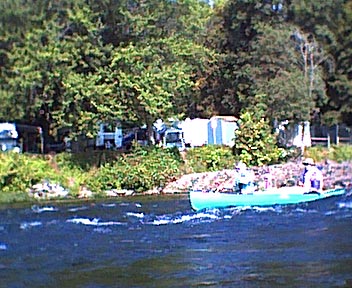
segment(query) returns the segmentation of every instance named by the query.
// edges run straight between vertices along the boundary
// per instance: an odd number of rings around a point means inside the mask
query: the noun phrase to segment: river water
[[[113,200],[67,203],[55,203],[35,206],[28,204],[13,206],[0,206],[0,287],[279,287],[352,287],[352,196],[344,196],[296,206],[243,209],[217,209],[195,213],[191,209],[186,195],[180,196],[164,196],[120,198]]]

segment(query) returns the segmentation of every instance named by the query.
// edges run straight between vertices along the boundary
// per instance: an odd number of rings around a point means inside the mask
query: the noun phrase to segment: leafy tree
[[[34,28],[40,18],[40,9],[34,13],[33,5],[20,0],[5,0],[0,2],[0,83],[0,98],[3,106],[0,109],[0,119],[8,120],[8,117],[12,115],[11,111],[15,112],[17,107],[11,105],[13,95],[12,94],[11,86],[8,78],[11,77],[11,62],[9,58],[11,57],[13,48],[18,43],[22,43],[22,38],[30,28]]]
[[[253,48],[251,54],[252,63],[248,67],[253,79],[253,84],[256,88],[258,93],[264,93],[268,96],[262,99],[267,106],[266,117],[270,116],[278,121],[289,120],[294,123],[309,120],[314,110],[323,106],[326,102],[325,87],[319,65],[324,59],[323,53],[314,51],[318,45],[313,40],[305,41],[301,38],[299,43],[292,40],[294,33],[292,26],[280,25],[274,27],[264,24],[258,30],[260,33],[252,43]],[[249,99],[250,105],[254,110],[258,101],[257,96]]]
[[[26,34],[22,44],[13,48],[11,59],[13,72],[8,79],[13,95],[7,105],[8,116],[14,119],[25,119],[30,122],[37,122],[50,130],[64,127],[71,127],[74,134],[87,133],[92,130],[99,117],[96,115],[97,107],[103,96],[110,93],[109,85],[104,80],[104,68],[107,64],[107,58],[109,54],[109,46],[104,47],[99,39],[99,26],[93,24],[95,16],[87,7],[81,8],[77,5],[72,7],[61,19],[58,15],[51,20],[45,23],[45,27],[36,28]]]
[[[151,42],[153,45],[141,46],[133,46],[132,44],[128,47],[114,50],[113,58],[111,68],[111,81],[115,81],[117,84],[116,94],[118,98],[126,100],[125,105],[130,108],[126,112],[126,119],[134,120],[137,123],[151,125],[159,118],[166,119],[174,117],[182,118],[187,108],[186,104],[194,98],[189,96],[195,92],[197,84],[193,76],[195,68],[202,69],[202,65],[201,60],[207,57],[207,51],[201,47],[188,40],[180,38],[169,38]]]
[[[3,110],[11,119],[25,119],[30,122],[36,122],[45,127],[52,133],[58,128],[70,127],[73,135],[83,134],[92,135],[98,121],[128,120],[140,124],[149,124],[161,117],[182,116],[188,108],[187,104],[192,94],[196,92],[197,81],[208,67],[205,63],[210,62],[213,55],[200,44],[204,33],[200,33],[203,28],[204,20],[201,16],[209,15],[210,7],[195,1],[167,2],[163,1],[137,2],[125,2],[106,1],[90,3],[83,1],[69,3],[55,8],[45,6],[51,16],[41,15],[37,24],[24,32],[24,40],[14,46],[11,53],[8,80],[4,94],[7,98]],[[106,34],[114,24],[126,27],[112,34]]]
[[[117,85],[116,93],[117,97],[125,101],[126,113],[125,118],[129,119],[141,124],[152,124],[156,119],[160,118],[169,117],[175,114],[173,108],[173,94],[178,92],[177,89],[182,93],[187,87],[192,85],[187,75],[183,72],[184,68],[182,63],[164,63],[162,55],[155,53],[152,47],[137,47],[130,45],[129,47],[116,50],[113,56],[111,82],[114,79]]]
[[[326,63],[328,58],[321,46],[314,37],[300,31],[299,27],[286,22],[290,11],[288,3],[281,1],[267,1],[260,3],[250,0],[241,0],[239,1],[229,1],[217,11],[214,28],[209,37],[213,47],[219,50],[223,57],[218,64],[219,69],[214,71],[203,91],[207,102],[218,111],[223,114],[239,115],[242,108],[255,111],[259,104],[266,106],[265,117],[278,121],[287,120],[296,123],[307,120],[326,105],[326,89],[322,64]]]
[[[167,119],[171,117],[182,118],[198,100],[200,82],[209,67],[216,57],[216,55],[201,45],[204,34],[205,20],[210,12],[210,7],[198,1],[179,1],[175,2],[155,1],[137,3],[123,12],[130,36],[129,43],[116,48],[113,54],[111,78],[119,87],[116,91],[118,98],[125,99],[125,105],[130,108],[126,114],[127,118],[139,124],[146,124],[150,127],[153,122],[159,118]]]
[[[275,163],[282,157],[283,151],[277,147],[276,140],[276,136],[272,133],[272,129],[267,120],[260,115],[248,111],[242,113],[238,122],[240,128],[235,131],[235,143],[233,150],[235,156],[248,165],[253,166],[258,166]]]
[[[217,54],[203,46],[207,34],[206,25],[212,11],[209,5],[201,1],[196,0],[178,1],[155,1],[137,2],[120,9],[114,13],[118,22],[123,20],[128,39],[118,47],[116,55],[122,49],[129,51],[130,47],[147,51],[149,48],[148,56],[140,59],[146,63],[156,60],[152,65],[157,66],[156,71],[169,68],[162,68],[165,65],[171,68],[174,64],[178,71],[173,71],[174,74],[178,73],[178,78],[184,77],[183,82],[188,81],[188,88],[180,86],[180,83],[173,86],[177,88],[172,94],[172,101],[169,96],[164,98],[160,103],[161,108],[164,102],[170,100],[173,107],[173,116],[182,117],[183,113],[192,117],[196,115],[200,107],[205,107],[209,109],[200,96],[200,92],[208,74],[214,65]],[[158,118],[162,117],[166,117],[166,113],[161,113]],[[171,81],[168,76],[164,78],[166,82]],[[118,66],[114,65],[114,69],[118,71]],[[135,102],[139,107],[139,101]],[[150,94],[154,91],[150,89]],[[121,35],[125,40],[125,36]],[[160,78],[157,82],[161,82]],[[170,86],[170,84],[164,84]]]
[[[323,49],[326,58],[323,64],[325,74],[324,79],[326,83],[329,99],[328,103],[321,108],[322,115],[320,115],[322,121],[328,124],[332,124],[343,121],[351,124],[351,115],[352,111],[351,98],[352,92],[350,66],[351,68],[352,38],[351,34],[352,20],[352,5],[350,1],[345,0],[331,1],[333,0],[322,1],[314,0],[312,1],[302,0],[289,1],[288,10],[288,21],[300,26],[304,34],[312,36],[320,45],[320,49]]]

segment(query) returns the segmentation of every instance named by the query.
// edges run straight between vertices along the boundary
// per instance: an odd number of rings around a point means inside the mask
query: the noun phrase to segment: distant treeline
[[[200,0],[150,0],[146,1],[120,0],[99,1],[75,0],[58,1],[46,0],[31,1],[17,0],[2,0],[0,4],[0,120],[40,125],[47,135],[55,135],[59,128],[68,127],[73,135],[94,136],[97,122],[126,121],[150,127],[157,119],[196,117],[208,118],[214,115],[230,115],[238,117],[247,111],[260,115],[272,124],[285,120],[295,123],[309,120],[313,123],[331,125],[337,123],[352,125],[352,33],[352,2],[347,0],[289,0],[270,0],[266,1],[250,0],[215,0],[212,5]]]

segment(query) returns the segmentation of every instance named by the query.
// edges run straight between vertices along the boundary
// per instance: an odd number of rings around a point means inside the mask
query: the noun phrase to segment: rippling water
[[[196,213],[191,210],[186,196],[123,198],[107,202],[82,202],[34,206],[0,207],[0,287],[279,287],[352,287],[352,196],[327,199],[307,205],[281,207],[210,210]]]

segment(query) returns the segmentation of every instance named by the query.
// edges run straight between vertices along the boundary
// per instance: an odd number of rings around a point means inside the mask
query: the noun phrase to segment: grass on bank
[[[0,153],[0,203],[5,203],[29,201],[28,189],[35,184],[45,181],[59,184],[69,190],[69,194],[73,199],[77,196],[81,188],[85,187],[94,192],[94,197],[101,197],[103,191],[111,189],[131,189],[138,193],[165,186],[169,182],[183,174],[197,172],[213,171],[225,169],[232,169],[234,162],[238,161],[231,148],[222,146],[208,146],[190,149],[186,152],[180,152],[176,149],[164,149],[156,147],[143,148],[138,146],[130,153],[122,154],[116,151],[94,151],[76,154],[64,153],[53,155],[38,155],[7,153]],[[327,159],[339,162],[352,160],[352,146],[341,145],[333,146],[329,149],[321,147],[313,147],[306,150],[305,157],[311,157],[319,162]],[[298,154],[286,152],[286,157],[278,160],[284,162]]]

